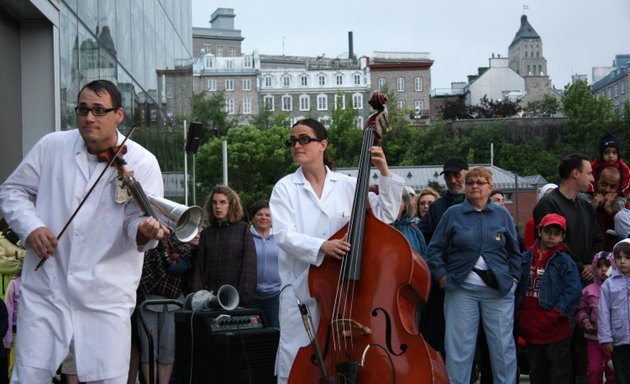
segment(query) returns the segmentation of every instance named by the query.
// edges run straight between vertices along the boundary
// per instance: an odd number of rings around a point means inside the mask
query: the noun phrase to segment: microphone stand
[[[334,383],[334,377],[329,377],[327,373],[322,354],[316,336],[313,331],[312,320],[306,304],[302,303],[296,298],[297,303],[304,325],[305,329],[310,341],[315,355],[317,359],[320,372],[320,376],[319,383],[324,384],[330,384]]]

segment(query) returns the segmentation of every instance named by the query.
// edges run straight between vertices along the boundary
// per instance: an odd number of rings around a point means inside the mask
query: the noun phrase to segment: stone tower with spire
[[[529,23],[526,15],[522,15],[520,27],[509,47],[508,53],[509,59],[509,67],[523,77],[530,76],[547,76],[547,62],[543,54],[543,44],[539,35]]]

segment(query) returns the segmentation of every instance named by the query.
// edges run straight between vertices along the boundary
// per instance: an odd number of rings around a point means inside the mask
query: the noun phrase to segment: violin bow
[[[116,158],[122,151],[126,142],[132,134],[136,127],[134,124],[118,148],[115,154],[104,169],[102,170],[97,179],[81,201],[70,217],[67,221],[57,237],[58,240],[63,234],[86,201],[104,175],[104,174],[114,162]],[[48,258],[42,258],[39,262],[35,268],[35,272],[45,263]]]

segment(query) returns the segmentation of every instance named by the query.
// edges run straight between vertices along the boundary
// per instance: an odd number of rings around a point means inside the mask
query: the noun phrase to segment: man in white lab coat
[[[120,90],[110,81],[98,80],[86,85],[79,94],[77,103],[78,129],[47,134],[36,144],[13,173],[0,187],[0,211],[26,246],[22,277],[21,302],[17,325],[16,363],[12,383],[50,383],[55,372],[68,353],[70,342],[74,343],[77,373],[81,381],[97,383],[126,383],[129,366],[131,331],[130,317],[136,302],[136,290],[141,274],[144,251],[154,247],[167,231],[154,218],[144,217],[138,205],[124,200],[125,191],[115,182],[118,177],[116,168],[109,167],[61,236],[62,229],[107,164],[102,158],[107,149],[121,144],[124,138],[117,128],[124,118]],[[127,139],[124,159],[148,195],[163,196],[163,185],[158,162],[152,154],[133,141]],[[36,270],[42,258],[48,260]]]

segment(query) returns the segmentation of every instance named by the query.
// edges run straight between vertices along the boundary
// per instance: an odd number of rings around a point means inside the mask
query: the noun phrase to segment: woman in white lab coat
[[[290,138],[286,143],[290,149],[293,160],[299,167],[295,172],[282,178],[274,187],[270,201],[270,206],[274,223],[274,237],[280,248],[279,257],[279,271],[283,287],[280,297],[280,340],[276,362],[276,372],[279,384],[287,381],[293,362],[300,347],[308,345],[309,341],[296,302],[296,298],[308,306],[316,327],[319,322],[319,304],[310,294],[308,287],[308,273],[311,265],[320,266],[325,256],[340,259],[350,250],[350,244],[343,239],[328,240],[331,236],[349,221],[352,208],[356,179],[336,172],[327,152],[328,132],[322,124],[313,119],[305,119],[293,124]],[[380,147],[375,146],[370,149],[372,156],[372,164],[381,172],[378,180],[379,194],[370,193],[370,201],[374,214],[387,224],[395,220],[399,209],[404,180],[389,170],[384,153]]]

